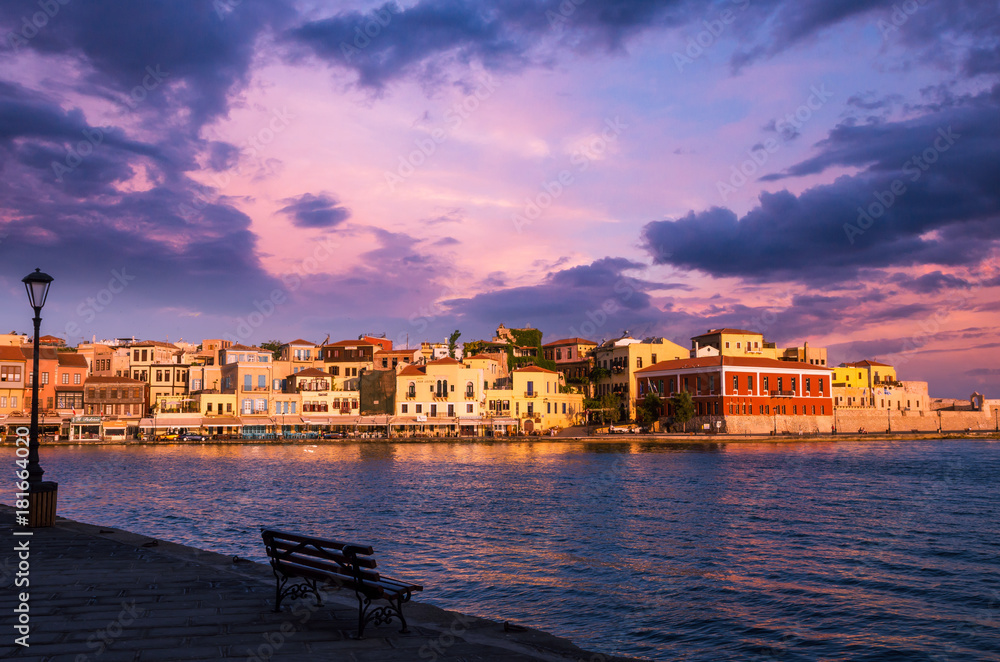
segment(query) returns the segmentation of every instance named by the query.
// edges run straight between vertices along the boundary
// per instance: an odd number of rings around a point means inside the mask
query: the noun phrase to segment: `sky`
[[[688,347],[693,334],[725,326],[761,331],[769,342],[828,347],[831,363],[869,358],[895,364],[902,379],[929,380],[934,397],[966,397],[974,390],[1000,398],[1000,296],[1000,2],[981,0],[715,0],[419,0],[399,3],[272,0],[153,0],[137,3],[96,0],[6,0],[0,7],[0,325],[31,334],[31,315],[20,279],[38,267],[54,277],[41,331],[69,341],[122,337],[163,340],[230,338],[246,343],[385,335],[400,345],[442,340],[457,328],[465,341],[491,337],[497,325],[540,327],[547,341],[568,337],[663,336]]]

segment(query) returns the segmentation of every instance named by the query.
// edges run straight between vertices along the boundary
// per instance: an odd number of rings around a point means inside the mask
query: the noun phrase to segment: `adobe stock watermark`
[[[728,181],[717,180],[716,187],[724,203],[728,197],[744,186],[769,160],[772,155],[780,149],[781,144],[776,138],[768,138],[764,142],[750,148],[746,153],[750,158],[737,165],[731,166]],[[834,96],[824,82],[817,86],[811,86],[809,97],[794,111],[786,114],[783,118],[776,121],[775,129],[780,135],[786,128],[798,131]]]
[[[84,323],[91,323],[96,319],[98,314],[104,311],[118,295],[122,293],[136,277],[128,273],[127,268],[123,266],[120,270],[116,269],[111,270],[111,277],[108,282],[107,286],[98,291],[93,297],[87,297],[80,302],[75,309],[77,317],[82,319]],[[72,321],[65,325],[64,330],[66,338],[82,336],[82,330],[77,321]]]
[[[598,306],[585,312],[587,320],[583,321],[578,328],[574,326],[569,327],[570,337],[576,337],[585,338],[594,337],[597,331],[601,328],[615,315],[622,310],[622,302],[628,301],[632,297],[636,290],[633,279],[622,277],[612,286],[616,296],[607,298]]]
[[[532,224],[564,194],[567,189],[575,183],[574,172],[569,169],[563,169],[552,179],[544,181],[541,185],[542,191],[534,196],[525,199],[525,205],[521,212],[512,214],[511,219],[517,233],[522,234],[524,226]],[[605,127],[600,134],[596,134],[586,141],[584,145],[573,152],[569,161],[575,168],[577,173],[582,173],[589,169],[591,162],[601,158],[611,144],[617,141],[622,132],[629,127],[618,116],[604,120]]]
[[[857,236],[865,234],[908,190],[903,178],[897,178],[891,182],[886,190],[872,192],[873,201],[865,208],[859,205],[857,209],[859,214],[855,223],[844,223],[843,228],[848,241],[853,245]],[[903,163],[901,170],[909,178],[912,183],[916,183],[940,158],[941,154],[949,150],[961,136],[950,127],[937,129],[938,134],[930,146]]]
[[[497,81],[487,72],[482,72],[478,78],[479,83],[476,89],[450,108],[444,114],[444,119],[450,130],[437,127],[424,136],[413,140],[416,148],[407,154],[398,156],[398,164],[395,171],[384,171],[385,180],[390,192],[395,193],[397,187],[410,177],[436,153],[439,146],[447,141],[451,133],[459,128],[481,105],[493,95],[498,86]]]
[[[545,15],[551,28],[557,31],[563,30],[569,22],[569,18],[574,14],[578,6],[582,5],[587,0],[562,0],[557,8],[558,12],[550,10],[546,10]]]
[[[794,296],[790,289],[786,289],[777,297],[772,301],[770,306],[761,313],[743,322],[741,327],[758,333],[765,334],[778,320],[778,314],[771,309],[780,305],[786,310],[793,304]]]
[[[375,38],[382,34],[383,29],[389,26],[395,13],[403,13],[399,5],[393,3],[384,5],[371,13],[371,18],[362,25],[355,25],[353,45],[344,41],[340,41],[340,49],[345,59],[349,62],[372,43]]]
[[[111,131],[114,127],[89,127],[81,130],[85,139],[67,147],[67,153],[62,163],[54,160],[50,163],[57,182],[62,183],[65,176],[78,168],[86,158],[93,154],[104,141],[105,133]],[[130,112],[134,112],[147,97],[150,92],[158,87],[169,74],[162,71],[160,65],[146,66],[146,73],[139,84],[132,88],[124,102],[130,107]]]
[[[248,136],[241,145],[240,153],[253,161],[257,166],[262,166],[263,162],[260,157],[267,147],[275,141],[278,135],[285,131],[296,117],[284,107],[280,109],[272,109],[268,120],[265,126]],[[215,201],[204,193],[196,192],[191,203],[179,203],[177,210],[179,215],[187,221],[199,219],[202,212]],[[217,193],[226,189],[233,182],[233,176],[227,171],[220,173],[210,172],[208,176]],[[243,174],[243,167],[240,163],[235,170],[237,175]]]
[[[70,0],[38,0],[37,4],[42,11],[33,13],[30,17],[26,15],[22,16],[20,30],[7,32],[6,41],[8,50],[15,52],[25,45],[39,33],[59,12],[61,7],[69,4]]]
[[[122,636],[125,628],[133,624],[137,619],[150,613],[147,609],[137,608],[134,599],[129,603],[123,602],[122,607],[116,619],[112,621],[102,629],[89,636],[87,640],[87,647],[94,652],[86,654],[79,654],[74,658],[74,662],[87,662],[92,659],[98,658]]]
[[[922,6],[927,4],[928,0],[905,0],[904,2],[893,4],[891,13],[888,20],[883,19],[879,19],[876,24],[881,33],[884,41],[888,40],[890,35],[894,32],[898,32],[920,8]]]
[[[328,237],[316,245],[311,256],[300,261],[292,271],[280,277],[285,288],[274,288],[267,297],[260,301],[254,299],[253,304],[254,310],[244,317],[238,317],[233,333],[224,334],[223,338],[237,344],[244,344],[266,320],[273,316],[288,300],[288,296],[299,289],[306,278],[316,273],[322,261],[326,261],[332,257],[337,246],[333,239]]]
[[[695,35],[688,38],[686,46],[683,52],[675,51],[672,56],[678,72],[683,73],[684,67],[691,65],[698,59],[704,55],[706,51],[716,44],[728,26],[735,22],[737,17],[737,11],[730,9],[725,9],[714,19],[708,19],[701,21],[704,29]],[[744,11],[751,5],[750,0],[730,0],[740,12]]]

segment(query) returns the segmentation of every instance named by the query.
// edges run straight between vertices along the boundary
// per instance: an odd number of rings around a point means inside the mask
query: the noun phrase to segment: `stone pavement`
[[[15,536],[13,509],[0,505],[0,537],[3,541],[0,569],[2,628],[0,636],[0,659],[85,662],[212,660],[280,661],[341,660],[381,662],[390,660],[524,662],[611,662],[625,659],[584,652],[565,640],[533,630],[506,633],[501,623],[461,615],[417,602],[404,606],[411,633],[400,634],[398,623],[367,628],[364,640],[353,640],[357,615],[353,592],[325,592],[323,607],[316,608],[310,599],[286,600],[280,613],[273,613],[274,579],[268,566],[129,533],[59,518],[55,527],[35,529],[32,536]],[[15,644],[17,594],[29,591],[30,648]],[[29,539],[29,587],[14,587],[19,560],[14,545]]]

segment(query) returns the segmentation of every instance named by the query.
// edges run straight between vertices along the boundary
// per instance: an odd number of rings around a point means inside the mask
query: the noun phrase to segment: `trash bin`
[[[57,495],[58,483],[48,481],[36,483],[29,488],[29,528],[46,527],[53,526],[55,521],[57,505]]]

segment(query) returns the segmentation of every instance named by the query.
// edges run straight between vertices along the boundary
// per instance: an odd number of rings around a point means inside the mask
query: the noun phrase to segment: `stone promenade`
[[[323,607],[314,608],[311,599],[286,600],[281,613],[273,613],[274,581],[268,566],[107,528],[60,519],[53,528],[34,529],[31,537],[15,536],[13,509],[0,505],[0,537],[4,548],[0,560],[2,631],[0,635],[0,659],[85,662],[204,660],[285,661],[332,660],[365,661],[488,661],[611,662],[625,659],[584,652],[566,641],[534,630],[506,632],[503,624],[467,616],[414,602],[404,607],[411,633],[401,634],[397,623],[367,628],[364,640],[354,640],[357,612],[353,593],[326,592]],[[16,644],[17,595],[25,590],[29,595],[30,636],[28,649]],[[29,542],[29,587],[15,587],[19,561],[13,547],[26,538]]]

